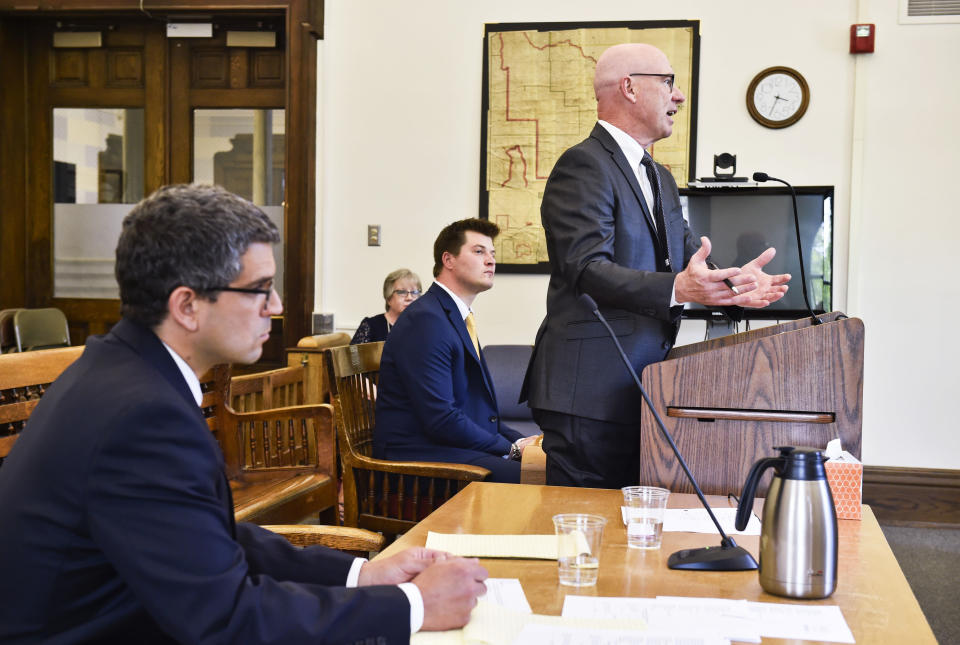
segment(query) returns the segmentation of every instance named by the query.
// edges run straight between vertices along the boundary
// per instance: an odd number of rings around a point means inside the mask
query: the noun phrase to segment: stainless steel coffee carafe
[[[768,468],[774,468],[774,476],[764,503],[759,556],[759,580],[763,589],[772,594],[796,598],[826,598],[836,589],[837,559],[837,523],[832,495],[827,482],[823,463],[825,459],[820,450],[807,448],[778,447],[781,456],[762,459],[754,464],[743,487],[736,520],[737,530],[746,528],[753,505],[757,484]]]

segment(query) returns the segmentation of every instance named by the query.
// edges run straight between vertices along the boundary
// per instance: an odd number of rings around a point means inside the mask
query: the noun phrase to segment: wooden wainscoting
[[[881,524],[923,526],[960,527],[960,470],[864,466],[863,487],[863,503],[869,504]]]

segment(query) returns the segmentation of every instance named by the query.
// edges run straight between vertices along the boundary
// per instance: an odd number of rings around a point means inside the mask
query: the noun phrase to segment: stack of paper
[[[657,598],[609,598],[566,595],[562,616],[573,618],[588,616],[593,618],[622,619],[631,618],[644,620],[648,625],[648,635],[661,634],[700,636],[704,633],[724,636],[730,640],[757,643],[761,637],[854,643],[853,635],[837,606],[783,604],[712,598],[687,598],[662,596]],[[693,625],[697,626],[696,631],[690,631]]]
[[[662,597],[654,598],[625,598],[566,595],[562,616],[548,616],[533,614],[517,579],[487,579],[488,591],[472,612],[470,621],[464,628],[445,632],[420,632],[411,638],[411,645],[727,645],[732,641],[758,643],[761,637],[854,643],[853,637],[838,607],[834,606],[764,603],[713,598]]]

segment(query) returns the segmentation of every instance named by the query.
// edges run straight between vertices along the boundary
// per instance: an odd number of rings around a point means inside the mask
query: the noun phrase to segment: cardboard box
[[[861,519],[862,489],[863,468],[862,463],[845,450],[839,456],[829,459],[824,464],[828,483],[834,500],[837,519]]]

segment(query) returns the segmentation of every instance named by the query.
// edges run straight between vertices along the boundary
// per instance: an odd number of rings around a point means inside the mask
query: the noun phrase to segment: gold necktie
[[[480,347],[479,345],[474,315],[471,311],[465,319],[466,328],[471,339],[479,359],[480,353]]]

